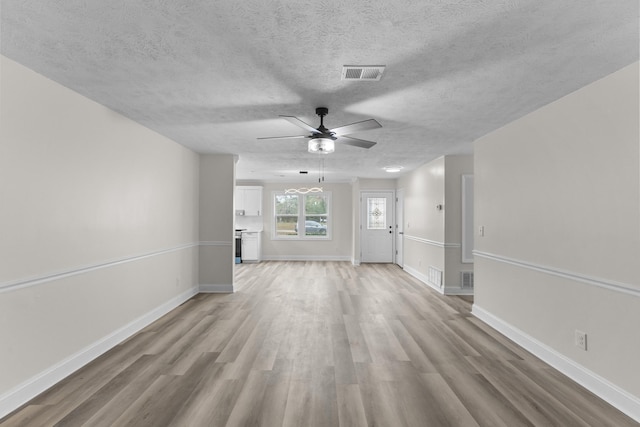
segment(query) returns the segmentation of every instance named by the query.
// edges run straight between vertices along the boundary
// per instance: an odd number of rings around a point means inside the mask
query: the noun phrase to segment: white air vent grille
[[[469,288],[473,289],[474,285],[474,273],[472,272],[461,272],[461,288]]]
[[[345,72],[344,80],[359,80],[362,75],[362,69],[360,68],[347,68]]]
[[[428,271],[428,281],[433,285],[438,287],[442,287],[442,271],[432,266],[429,266]]]
[[[376,81],[380,80],[385,69],[385,66],[360,66],[344,65],[342,72],[342,80]]]

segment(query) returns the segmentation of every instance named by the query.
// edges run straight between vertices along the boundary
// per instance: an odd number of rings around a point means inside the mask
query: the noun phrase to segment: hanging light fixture
[[[306,194],[310,193],[323,192],[323,188],[321,187],[312,187],[310,188],[302,187],[300,188],[293,188],[285,189],[285,194]]]
[[[308,152],[312,153],[316,153],[327,154],[335,152],[335,144],[334,140],[329,138],[323,137],[314,138],[309,140],[308,145]]]

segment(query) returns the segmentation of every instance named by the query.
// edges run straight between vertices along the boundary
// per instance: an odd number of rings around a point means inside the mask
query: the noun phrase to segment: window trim
[[[332,225],[333,221],[332,210],[332,191],[323,191],[322,195],[326,197],[327,211],[326,215],[327,221],[327,231],[326,235],[309,235],[301,234],[289,236],[281,236],[277,234],[276,196],[285,195],[285,191],[272,191],[271,200],[272,205],[271,216],[271,220],[272,224],[271,229],[271,240],[292,241],[323,241],[332,240]],[[317,195],[317,193],[310,193],[308,194],[298,194],[295,196],[299,197],[298,210],[298,230],[301,230],[301,223],[306,222],[305,201],[305,197]],[[286,194],[290,196],[292,194]]]

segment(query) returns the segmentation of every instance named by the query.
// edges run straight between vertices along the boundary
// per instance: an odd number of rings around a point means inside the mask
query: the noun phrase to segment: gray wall
[[[538,110],[482,138],[475,142],[475,228],[485,226],[485,237],[476,236],[475,276],[476,280],[474,313],[516,339],[602,395],[608,393],[622,406],[626,403],[640,420],[640,341],[637,328],[640,323],[640,227],[639,108],[638,67],[636,63]],[[588,350],[584,352],[573,344],[576,329],[587,333]]]
[[[200,161],[199,202],[199,236],[200,240],[199,277],[200,290],[210,292],[233,292],[233,276],[234,254],[233,244],[234,234],[234,201],[235,159],[233,155],[201,155]]]

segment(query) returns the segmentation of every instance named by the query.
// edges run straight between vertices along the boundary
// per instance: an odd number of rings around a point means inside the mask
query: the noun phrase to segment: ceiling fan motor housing
[[[317,130],[319,132],[323,135],[323,137],[329,138],[334,140],[337,139],[332,132],[323,125],[323,117],[328,114],[328,108],[324,107],[317,107],[316,109],[316,113],[321,119],[321,123]]]
[[[316,114],[321,117],[320,118],[320,125],[317,130],[326,138],[330,138],[334,140],[337,139],[333,136],[333,132],[332,132],[324,126],[324,115],[325,117],[329,113],[329,109],[326,107],[319,107],[317,108],[316,109]]]
[[[318,116],[322,117],[328,114],[328,108],[324,107],[317,107],[315,111]]]

